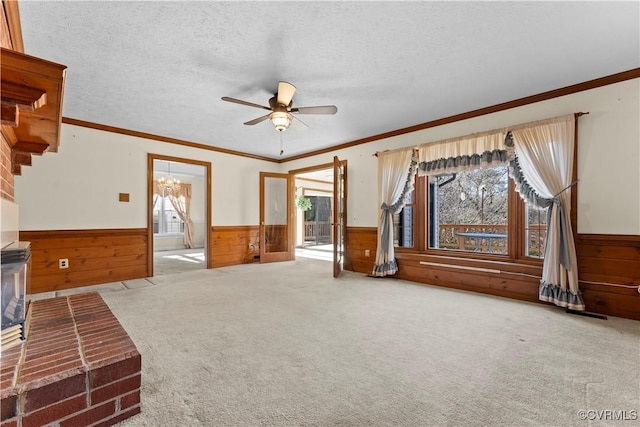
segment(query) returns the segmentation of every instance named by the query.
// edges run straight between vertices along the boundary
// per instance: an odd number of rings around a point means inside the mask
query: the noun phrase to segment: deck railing
[[[309,244],[331,243],[331,223],[328,221],[319,222],[313,221],[304,221],[304,242]]]
[[[487,225],[489,224],[441,224],[439,228],[439,248],[486,252],[501,253],[507,253],[508,249],[508,238],[473,237],[460,235],[462,233],[507,235],[507,224]],[[541,256],[546,238],[547,229],[545,224],[539,225],[530,225],[528,231],[528,251],[531,256]]]

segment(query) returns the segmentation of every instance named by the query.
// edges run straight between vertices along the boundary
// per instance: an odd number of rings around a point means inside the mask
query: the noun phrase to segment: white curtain
[[[532,123],[511,129],[516,160],[511,164],[520,170],[512,174],[517,184],[517,189],[525,199],[532,203],[549,207],[547,238],[545,249],[542,280],[540,286],[539,298],[573,310],[584,310],[584,303],[579,291],[576,251],[570,219],[572,174],[575,145],[575,115],[569,115],[552,119]]]
[[[381,277],[395,274],[398,270],[395,258],[394,247],[393,224],[394,214],[398,213],[406,205],[406,200],[413,190],[417,163],[413,148],[408,150],[378,153],[378,188],[380,211],[378,225],[377,248],[376,259],[372,275]]]
[[[190,215],[191,188],[191,184],[180,183],[179,191],[168,194],[168,197],[172,204],[176,212],[185,225],[183,239],[185,248],[193,248],[193,222]]]
[[[154,195],[166,196],[170,201],[176,212],[185,225],[183,237],[185,248],[193,248],[193,222],[190,215],[190,203],[192,195],[192,188],[191,184],[182,183],[178,184],[177,188],[169,192],[164,190],[162,184],[158,181],[154,179],[153,186]],[[154,205],[155,207],[156,198],[154,198]]]

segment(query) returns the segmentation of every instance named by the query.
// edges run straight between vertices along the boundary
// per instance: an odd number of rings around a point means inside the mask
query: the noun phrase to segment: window
[[[508,228],[508,166],[500,166],[491,168],[483,168],[451,174],[429,177],[429,222],[429,248],[507,254]]]
[[[414,248],[414,219],[413,217],[414,209],[415,191],[411,194],[410,199],[402,210],[398,213],[394,215],[394,246],[406,248]]]
[[[156,235],[179,234],[184,234],[184,222],[182,221],[173,207],[169,198],[157,194],[155,197],[153,209],[153,231]]]
[[[509,177],[507,166],[498,166],[428,177],[416,177],[415,189],[410,200],[400,213],[394,215],[394,244],[402,252],[445,254],[450,256],[521,259],[538,260],[542,259],[547,227],[547,211],[537,209],[524,203],[515,190],[515,186]]]
[[[525,219],[526,217],[525,228],[526,237],[525,242],[525,254],[530,257],[535,257],[542,258],[544,253],[544,244],[546,240],[547,226],[547,220],[548,208],[542,209],[537,208],[527,203],[525,206]]]

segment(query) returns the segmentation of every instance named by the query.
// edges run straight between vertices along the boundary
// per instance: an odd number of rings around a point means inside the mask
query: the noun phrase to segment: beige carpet
[[[583,421],[580,411],[624,411],[627,419],[640,411],[640,322],[610,317],[607,321],[565,314],[556,308],[388,279],[374,279],[348,272],[338,279],[330,278],[330,263],[302,258],[296,262],[245,265],[150,278],[155,285],[102,294],[136,344],[143,357],[142,413],[120,424],[126,426],[406,426],[637,425],[637,421]],[[607,418],[604,413],[588,412],[588,418]]]
[[[206,268],[205,256],[203,248],[196,248],[192,249],[185,249],[166,251],[154,251],[154,276],[181,273],[187,271],[201,270]]]

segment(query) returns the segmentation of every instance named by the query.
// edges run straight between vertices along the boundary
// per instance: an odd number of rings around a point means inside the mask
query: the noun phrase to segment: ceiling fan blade
[[[290,104],[294,94],[296,90],[295,86],[287,82],[280,81],[278,85],[277,100],[278,104],[281,104],[287,106]]]
[[[224,101],[230,102],[253,107],[267,110],[271,111],[271,108],[257,104],[233,98],[227,97],[220,98]]]
[[[304,126],[304,127],[308,128],[309,126],[303,121],[297,117],[292,115],[290,116],[294,118],[296,122],[298,122]]]
[[[267,115],[262,116],[252,120],[248,121],[243,124],[247,125],[254,125],[259,123],[269,118],[271,114],[267,114]]]
[[[291,113],[308,114],[336,114],[337,110],[336,106],[331,105],[329,106],[325,106],[303,107],[291,108]]]

